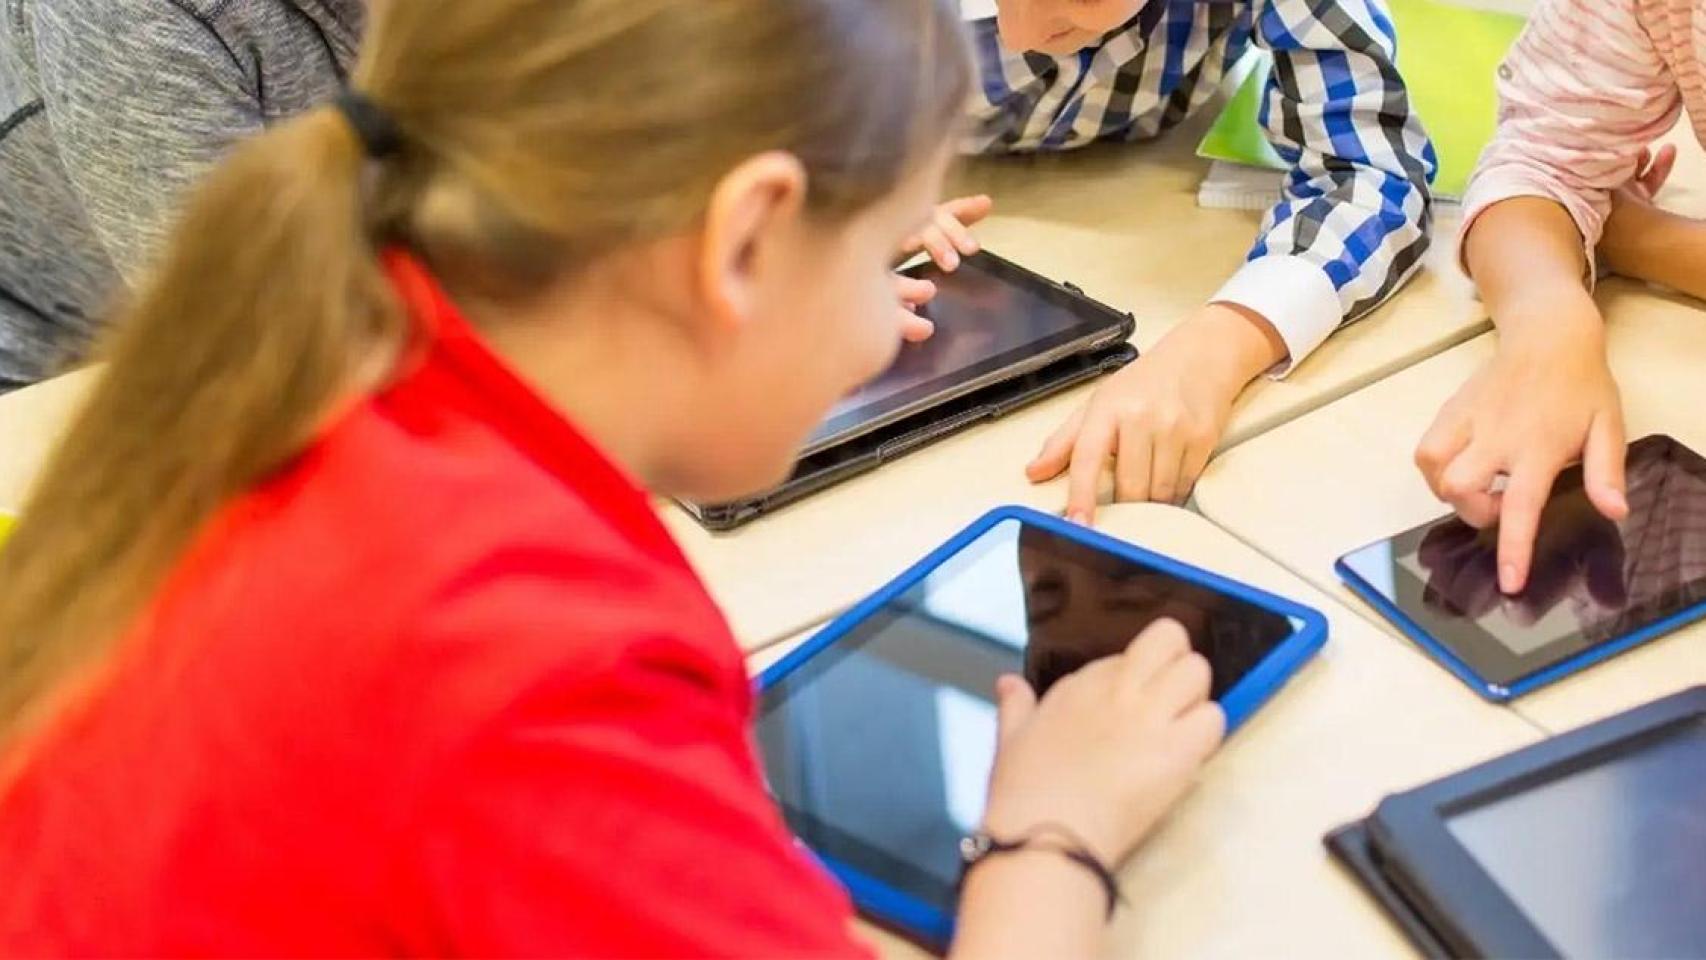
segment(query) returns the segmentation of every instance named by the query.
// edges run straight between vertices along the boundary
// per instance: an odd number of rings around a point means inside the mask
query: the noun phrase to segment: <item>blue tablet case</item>
[[[1220,699],[1229,734],[1236,730],[1325,644],[1328,623],[1321,612],[1262,590],[1170,558],[1063,519],[1028,508],[1007,505],[987,513],[882,588],[840,616],[790,654],[759,674],[757,688],[764,691],[848,634],[855,627],[1002,522],[1016,520],[1224,594],[1291,619],[1302,625]],[[858,909],[872,920],[907,937],[938,948],[945,947],[953,936],[953,917],[858,870],[814,851],[815,855],[847,889]]]
[[[1506,703],[1680,628],[1706,616],[1706,600],[1698,603],[1631,633],[1609,640],[1506,685],[1491,682],[1477,673],[1448,647],[1437,640],[1393,602],[1363,579],[1342,558],[1335,563],[1335,571],[1342,582],[1469,687],[1491,702]]]

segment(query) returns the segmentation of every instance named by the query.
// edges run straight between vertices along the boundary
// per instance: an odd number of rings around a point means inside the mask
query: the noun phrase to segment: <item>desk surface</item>
[[[1016,502],[1057,513],[1065,504],[1064,482],[1032,487],[1022,473],[1043,442],[1093,388],[1085,387],[934,445],[729,534],[712,536],[672,507],[667,521],[731,618],[737,635],[749,646],[774,642],[849,605],[990,507]],[[1198,134],[1184,130],[1157,143],[1100,147],[1064,156],[1018,157],[977,161],[962,173],[959,189],[988,192],[996,199],[996,214],[978,230],[988,248],[1050,277],[1077,283],[1091,296],[1137,315],[1139,349],[1152,345],[1172,324],[1202,304],[1238,268],[1256,232],[1256,213],[1198,209],[1195,191],[1207,167],[1191,153]],[[1423,275],[1384,309],[1338,334],[1286,381],[1259,381],[1237,405],[1223,447],[1230,447],[1482,332],[1487,328],[1468,285],[1451,265],[1448,243],[1437,243]],[[1438,224],[1440,238],[1454,235],[1453,221]]]
[[[1124,871],[1122,886],[1131,906],[1117,919],[1109,954],[1121,956],[1404,956],[1402,937],[1327,856],[1320,839],[1330,828],[1365,814],[1386,794],[1429,780],[1531,742],[1540,732],[1512,711],[1483,703],[1461,685],[1330,598],[1193,513],[1169,507],[1129,504],[1107,510],[1100,526],[1120,537],[1315,606],[1330,619],[1330,639],[1321,654],[1229,741],[1203,774],[1202,782]],[[752,657],[755,670],[777,659],[790,645],[779,645]],[[879,945],[888,956],[909,956],[910,948],[884,937]]]
[[[30,486],[42,468],[53,444],[65,427],[92,381],[92,373],[86,371],[71,374],[24,389],[0,396],[0,512],[16,512],[21,506]]]
[[[1496,340],[1490,335],[1450,351],[1228,452],[1211,467],[1198,487],[1197,505],[1209,518],[1324,589],[1334,593],[1387,630],[1393,630],[1338,583],[1332,564],[1345,552],[1445,514],[1413,465],[1413,450],[1445,399],[1493,354]],[[1706,369],[1706,309],[1683,299],[1661,295],[1621,280],[1604,284],[1598,296],[1608,318],[1610,360],[1622,387],[1630,438],[1664,431],[1696,450],[1706,450],[1706,409],[1699,401]],[[1520,700],[1517,708],[1550,730],[1565,730],[1706,680],[1706,624],[1673,634]]]

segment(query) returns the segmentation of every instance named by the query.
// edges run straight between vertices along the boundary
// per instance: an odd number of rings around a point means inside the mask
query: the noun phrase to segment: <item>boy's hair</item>
[[[753,154],[775,149],[797,155],[808,171],[808,211],[827,219],[845,218],[882,197],[942,146],[969,89],[970,68],[954,5],[943,0],[408,0],[380,5],[353,83],[395,120],[405,149],[386,163],[370,163],[351,125],[332,107],[317,110],[236,149],[194,196],[154,276],[116,318],[101,352],[108,367],[40,479],[0,560],[0,745],[15,739],[46,715],[75,676],[93,676],[111,647],[222,504],[286,465],[308,444],[338,403],[361,390],[362,365],[404,349],[409,323],[378,262],[381,248],[397,245],[423,258],[455,296],[491,303],[520,302],[615,250],[693,227],[721,176]]]

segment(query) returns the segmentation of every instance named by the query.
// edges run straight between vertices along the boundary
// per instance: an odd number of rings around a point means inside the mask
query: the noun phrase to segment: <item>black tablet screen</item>
[[[1706,721],[1697,718],[1666,731],[1634,751],[1446,817],[1451,833],[1562,955],[1586,957],[1706,957]]]
[[[1047,284],[989,256],[966,258],[959,269],[947,274],[930,265],[912,272],[937,284],[936,297],[919,311],[935,323],[935,333],[923,342],[904,345],[890,369],[837,404],[808,441],[807,449],[821,448],[826,442],[856,434],[862,427],[892,413],[1028,357],[1036,356],[1052,348],[1116,329],[1122,321],[1118,314],[1087,299]]]
[[[1391,600],[1419,625],[1493,683],[1508,683],[1592,647],[1628,634],[1706,599],[1706,460],[1667,437],[1654,436],[1630,445],[1627,461],[1629,515],[1621,524],[1604,519],[1586,498],[1579,466],[1560,475],[1541,521],[1529,584],[1519,596],[1504,596],[1497,587],[1497,530],[1477,531],[1453,517],[1425,525],[1352,554],[1344,561],[1363,582]]]
[[[793,830],[814,849],[946,911],[953,907],[958,840],[979,825],[996,741],[995,682],[1004,673],[1022,673],[1040,690],[1093,659],[1124,649],[1134,635],[1161,616],[1181,621],[1212,665],[1214,695],[1219,696],[1296,630],[1288,618],[1042,529],[1011,520],[999,524],[853,630],[762,693],[758,733],[768,780]]]

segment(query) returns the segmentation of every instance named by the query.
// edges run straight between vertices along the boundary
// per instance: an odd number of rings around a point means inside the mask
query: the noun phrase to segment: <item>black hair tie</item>
[[[962,888],[970,871],[991,858],[1027,850],[1045,850],[1061,856],[1092,874],[1103,890],[1106,900],[1106,916],[1110,921],[1124,901],[1115,872],[1100,860],[1072,830],[1058,823],[1046,822],[1033,827],[1028,833],[1012,839],[1000,839],[982,829],[962,839],[960,846],[962,866],[959,883]]]
[[[334,106],[345,118],[358,137],[367,156],[375,160],[387,160],[403,152],[404,138],[401,129],[387,111],[362,92],[347,88],[334,100]]]

